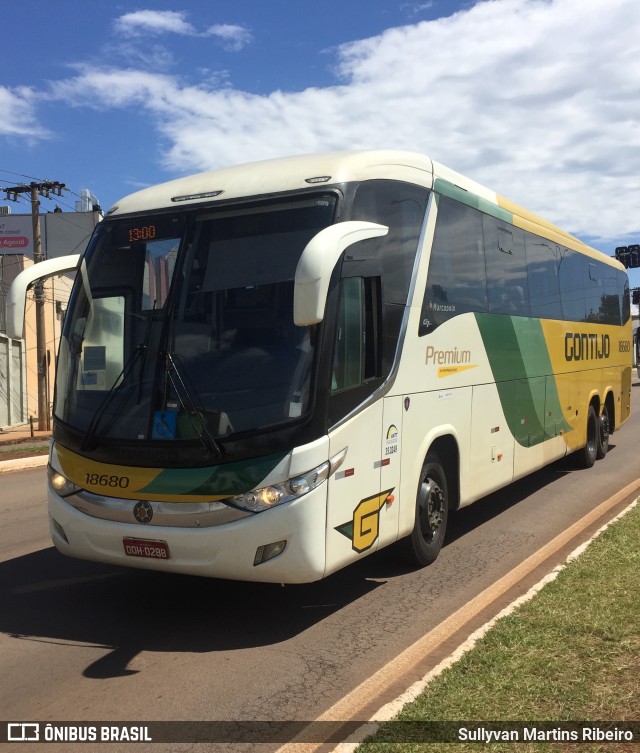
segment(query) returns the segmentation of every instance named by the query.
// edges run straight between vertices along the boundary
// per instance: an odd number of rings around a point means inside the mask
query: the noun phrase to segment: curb
[[[521,606],[529,602],[549,583],[555,580],[564,569],[573,562],[607,529],[622,518],[638,505],[640,498],[639,496],[615,516],[606,522],[587,540],[574,549],[571,553],[525,593],[509,604],[482,626],[476,630],[456,649],[420,679],[407,688],[399,697],[383,706],[360,728],[354,732],[350,739],[339,744],[329,753],[355,753],[356,748],[368,737],[374,734],[383,723],[389,721],[399,714],[406,705],[415,701],[426,688],[429,683],[459,661],[465,654],[474,648],[478,641],[486,635],[500,619],[512,614]],[[275,752],[281,753],[286,747]]]
[[[16,459],[3,461],[0,461],[0,473],[34,468],[44,466],[48,463],[48,455],[42,455],[40,456],[36,456]]]

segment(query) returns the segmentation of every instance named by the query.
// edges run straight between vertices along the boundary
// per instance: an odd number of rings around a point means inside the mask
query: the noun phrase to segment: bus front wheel
[[[422,567],[430,564],[435,561],[442,547],[447,523],[449,502],[447,478],[443,467],[437,455],[432,453],[427,456],[422,467],[417,491],[415,521],[412,533],[405,541],[407,555],[412,564]]]

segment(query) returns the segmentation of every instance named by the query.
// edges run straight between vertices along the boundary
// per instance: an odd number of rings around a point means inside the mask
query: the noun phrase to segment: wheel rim
[[[426,541],[430,541],[436,534],[443,520],[445,499],[444,494],[440,486],[434,479],[427,477],[421,485],[419,504],[419,515],[421,532],[423,537]]]
[[[588,430],[587,445],[590,452],[595,452],[597,449],[597,420],[593,414],[590,418],[588,425]]]
[[[600,441],[602,446],[606,446],[608,444],[610,432],[608,414],[605,410],[600,419]]]

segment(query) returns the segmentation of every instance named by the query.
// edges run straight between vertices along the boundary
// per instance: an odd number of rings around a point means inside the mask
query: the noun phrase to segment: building
[[[35,303],[32,289],[27,296],[23,340],[10,339],[6,333],[6,298],[11,284],[20,272],[33,264],[32,214],[12,214],[3,211],[0,215],[0,429],[27,423],[30,417],[38,415],[38,376],[42,368],[46,377],[47,402],[49,406],[47,420],[50,419],[55,371],[55,360],[65,311],[74,275],[48,278],[44,285],[44,322],[46,349],[43,364],[38,364]],[[99,210],[84,212],[54,212],[40,215],[40,230],[44,257],[49,258],[83,252],[95,226],[102,216]]]

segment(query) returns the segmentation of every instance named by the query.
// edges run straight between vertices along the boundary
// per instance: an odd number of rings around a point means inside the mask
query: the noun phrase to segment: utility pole
[[[45,319],[44,302],[45,304],[44,285],[43,280],[38,280],[34,285],[34,298],[36,306],[37,379],[38,385],[38,429],[44,431],[50,429],[50,422],[47,386],[47,369]],[[19,194],[30,193],[34,251],[34,264],[44,261],[44,254],[42,250],[39,216],[39,195],[48,198],[51,192],[60,197],[65,185],[56,181],[42,181],[3,189],[6,193],[7,200],[17,201]]]

